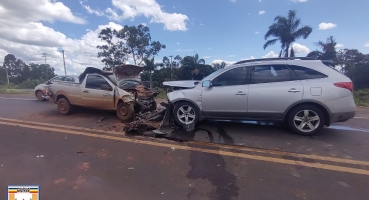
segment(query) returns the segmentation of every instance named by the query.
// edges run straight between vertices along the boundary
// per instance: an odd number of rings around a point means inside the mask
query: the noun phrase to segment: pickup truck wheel
[[[120,120],[127,121],[132,120],[134,116],[134,106],[131,104],[129,104],[122,102],[120,103],[119,103],[116,110],[117,116]]]
[[[66,98],[60,98],[57,103],[58,110],[60,114],[67,115],[70,113],[71,106],[69,102]]]
[[[44,95],[42,91],[38,90],[36,93],[36,96],[39,101],[44,101],[45,100],[43,96]]]

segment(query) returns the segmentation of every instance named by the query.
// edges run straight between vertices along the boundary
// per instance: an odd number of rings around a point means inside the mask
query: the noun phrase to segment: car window
[[[62,81],[63,77],[55,77],[55,78],[51,80],[51,82],[60,81]]]
[[[213,86],[224,86],[239,85],[243,85],[247,83],[247,68],[245,67],[239,67],[227,71],[215,78],[212,82]]]
[[[284,65],[262,65],[258,66],[254,66],[252,72],[251,77],[252,83],[265,83],[276,82],[289,81],[293,80],[292,75],[288,68]]]
[[[109,84],[103,77],[96,75],[88,75],[86,82],[86,88],[93,89],[102,90],[101,87],[101,85],[105,84],[109,85]]]
[[[324,74],[312,69],[300,66],[290,65],[289,64],[289,68],[294,71],[298,78],[302,80],[309,79],[313,79],[324,78],[329,77]]]
[[[69,82],[73,82],[76,80],[72,77],[64,77],[63,81]]]

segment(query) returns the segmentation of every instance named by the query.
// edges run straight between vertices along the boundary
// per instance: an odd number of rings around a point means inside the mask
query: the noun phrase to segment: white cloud
[[[260,32],[256,31],[255,30],[255,34],[260,34]]]
[[[241,58],[241,60],[248,60],[255,59],[255,57],[253,56],[251,56],[247,58]]]
[[[178,43],[177,41],[177,45],[180,45],[179,41]]]
[[[205,59],[209,59],[207,58],[215,57],[213,56],[204,56],[201,58]]]
[[[364,47],[369,47],[369,42],[365,44]]]
[[[62,47],[65,51],[65,59],[67,71],[68,74],[79,74],[87,67],[94,67],[101,68],[105,65],[101,62],[101,58],[97,58],[97,50],[96,46],[103,44],[97,36],[100,31],[101,30],[107,27],[118,29],[122,29],[122,26],[111,22],[107,25],[100,25],[95,31],[87,30],[86,34],[79,39],[74,39],[68,38],[63,34],[45,26],[41,23],[30,22],[25,24],[20,28],[15,26],[6,32],[2,29],[0,35],[0,55],[2,55],[10,53],[21,59],[27,63],[33,62],[34,63],[44,63],[44,58],[40,57],[42,53],[47,53],[47,64],[49,64],[56,69],[56,74],[64,74],[62,55],[58,50]],[[11,37],[7,35],[13,32],[20,33],[15,37]]]
[[[250,15],[250,13],[247,14]]]
[[[213,49],[209,47],[208,49],[210,50]]]
[[[212,61],[211,64],[212,65],[217,63],[220,64],[223,62],[224,62],[228,65],[231,65],[237,62],[235,61],[229,61],[217,59],[216,59]]]
[[[46,0],[0,0],[0,22],[2,25],[6,24],[10,26],[15,23],[23,22],[27,21],[29,22],[42,21],[46,21],[52,23],[56,21],[72,22],[78,24],[84,24],[87,22],[82,18],[75,16],[70,9],[61,2]]]
[[[164,29],[171,31],[183,31],[187,30],[186,26],[186,22],[189,18],[186,15],[178,13],[168,13],[162,10],[161,6],[154,0],[112,0],[112,4],[115,8],[107,8],[105,11],[111,20],[122,21],[128,19],[132,20],[137,17],[142,16],[146,17],[151,19],[150,23],[160,23],[164,24]],[[118,15],[118,9],[122,13]]]
[[[103,11],[99,10],[92,9],[90,6],[86,5],[85,6],[81,0],[80,3],[84,8],[85,8],[88,13],[97,15],[98,16],[103,16],[105,15]]]
[[[229,55],[226,57],[235,57],[237,55]]]
[[[263,58],[274,58],[279,56],[280,55],[273,52],[275,51],[272,51],[270,52],[264,56],[261,57]]]
[[[199,25],[203,26],[205,24],[200,23]]]
[[[69,38],[64,34],[44,25],[41,21],[49,21],[47,22],[62,21],[76,23],[85,23],[84,19],[74,16],[70,9],[59,2],[44,0],[36,0],[31,3],[28,1],[18,0],[20,1],[0,1],[0,60],[6,55],[10,53],[21,59],[27,63],[44,63],[44,58],[41,57],[42,53],[47,53],[47,63],[54,67],[57,74],[64,74],[62,53],[59,51],[61,48],[65,50],[65,61],[68,74],[80,74],[86,67],[90,66],[102,68],[103,64],[97,56],[98,51],[96,46],[102,44],[99,38],[97,37],[100,30],[109,26],[116,29],[122,28],[122,26],[111,22],[107,25],[102,25],[93,30],[86,30],[85,35],[78,39]]]
[[[297,2],[301,3],[309,1],[307,0],[291,0],[291,1],[296,3]]]
[[[235,0],[228,0],[234,3],[237,1]]]
[[[295,53],[296,54],[308,54],[310,51],[311,50],[307,47],[297,43],[294,43],[292,46]]]
[[[341,44],[338,44],[334,47],[337,48],[341,48],[345,45]]]
[[[263,10],[261,11],[259,11],[259,15],[265,14],[265,11]]]
[[[319,29],[321,30],[325,30],[334,28],[338,25],[332,23],[328,23],[322,22],[323,23],[319,24]]]
[[[262,0],[259,0],[260,3]]]

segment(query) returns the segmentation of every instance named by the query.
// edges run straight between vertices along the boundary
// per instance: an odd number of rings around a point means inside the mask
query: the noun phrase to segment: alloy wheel
[[[180,107],[177,112],[177,117],[179,121],[183,124],[187,124],[186,125],[190,124],[194,122],[196,118],[196,113],[194,109],[190,106],[186,105],[184,105]]]
[[[315,112],[311,110],[301,110],[295,115],[293,120],[294,122],[295,127],[300,131],[305,132],[311,132],[315,130],[319,127],[321,121],[319,115]]]

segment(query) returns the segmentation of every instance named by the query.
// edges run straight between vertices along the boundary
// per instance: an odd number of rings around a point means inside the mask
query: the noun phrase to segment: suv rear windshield
[[[300,66],[292,65],[287,66],[295,73],[300,80],[313,79],[325,78],[328,77],[328,76],[315,70],[308,68]]]

